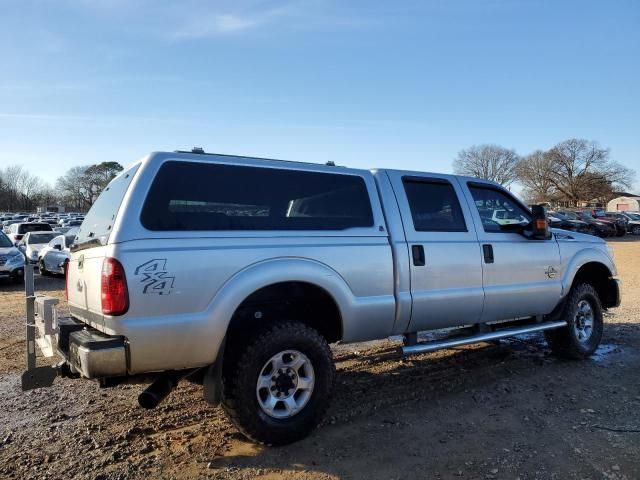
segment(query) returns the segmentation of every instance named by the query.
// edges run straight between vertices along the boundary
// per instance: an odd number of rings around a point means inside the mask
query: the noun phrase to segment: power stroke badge
[[[173,289],[175,277],[170,274],[166,269],[167,259],[152,259],[138,266],[135,270],[135,275],[142,277],[140,281],[143,285],[143,294],[150,294],[169,295]]]

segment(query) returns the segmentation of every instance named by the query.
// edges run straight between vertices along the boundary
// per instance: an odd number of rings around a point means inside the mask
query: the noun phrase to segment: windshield
[[[640,214],[632,213],[627,213],[626,215],[632,219],[632,220],[636,221],[640,220]]]
[[[29,235],[28,242],[30,244],[43,244],[47,243],[52,240],[55,236],[59,235],[56,231],[51,233],[32,233]]]
[[[8,248],[13,246],[12,242],[9,239],[4,233],[0,232],[0,248]]]
[[[139,163],[117,175],[102,192],[85,217],[79,229],[76,239],[78,244],[89,242],[96,240],[99,242],[95,245],[106,245],[114,222],[123,199],[133,177],[139,166]]]

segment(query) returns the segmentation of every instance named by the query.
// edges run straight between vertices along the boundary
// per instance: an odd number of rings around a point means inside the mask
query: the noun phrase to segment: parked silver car
[[[25,263],[24,255],[22,253],[4,233],[0,232],[0,279],[9,279],[17,284],[23,280]]]
[[[53,273],[60,274],[65,274],[66,263],[70,260],[70,246],[73,242],[73,238],[68,237],[64,235],[57,235],[41,250],[38,262],[39,270],[42,275],[48,275]]]
[[[24,237],[18,243],[18,248],[24,252],[27,259],[30,263],[37,263],[40,257],[40,250],[46,246],[57,234],[56,232],[48,231],[30,231],[24,235]]]

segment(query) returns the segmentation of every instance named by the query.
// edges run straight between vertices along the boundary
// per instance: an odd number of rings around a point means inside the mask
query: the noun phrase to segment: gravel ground
[[[206,406],[198,386],[184,383],[155,411],[143,411],[135,402],[141,386],[127,385],[101,390],[95,382],[57,379],[52,388],[21,393],[18,380],[24,365],[24,298],[21,288],[0,284],[0,479],[252,478],[275,479],[359,478],[552,479],[640,479],[640,240],[629,237],[612,243],[623,284],[623,305],[607,315],[603,344],[594,358],[579,363],[552,358],[540,335],[454,349],[403,359],[396,352],[397,343],[389,341],[334,347],[338,371],[336,394],[324,424],[307,439],[285,448],[262,448],[245,441],[228,422],[220,409]],[[63,298],[63,279],[37,277],[37,292]]]

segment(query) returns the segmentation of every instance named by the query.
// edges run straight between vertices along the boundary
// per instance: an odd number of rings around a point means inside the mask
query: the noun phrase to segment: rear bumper
[[[57,346],[59,351],[67,360],[72,371],[77,373],[86,378],[92,379],[125,376],[127,372],[127,343],[125,338],[121,336],[108,336],[71,317],[65,317],[58,320]]]
[[[6,277],[10,276],[12,277],[19,276],[23,276],[24,272],[24,268],[25,264],[23,259],[18,261],[14,261],[10,262],[6,260],[0,267],[0,277]]]

